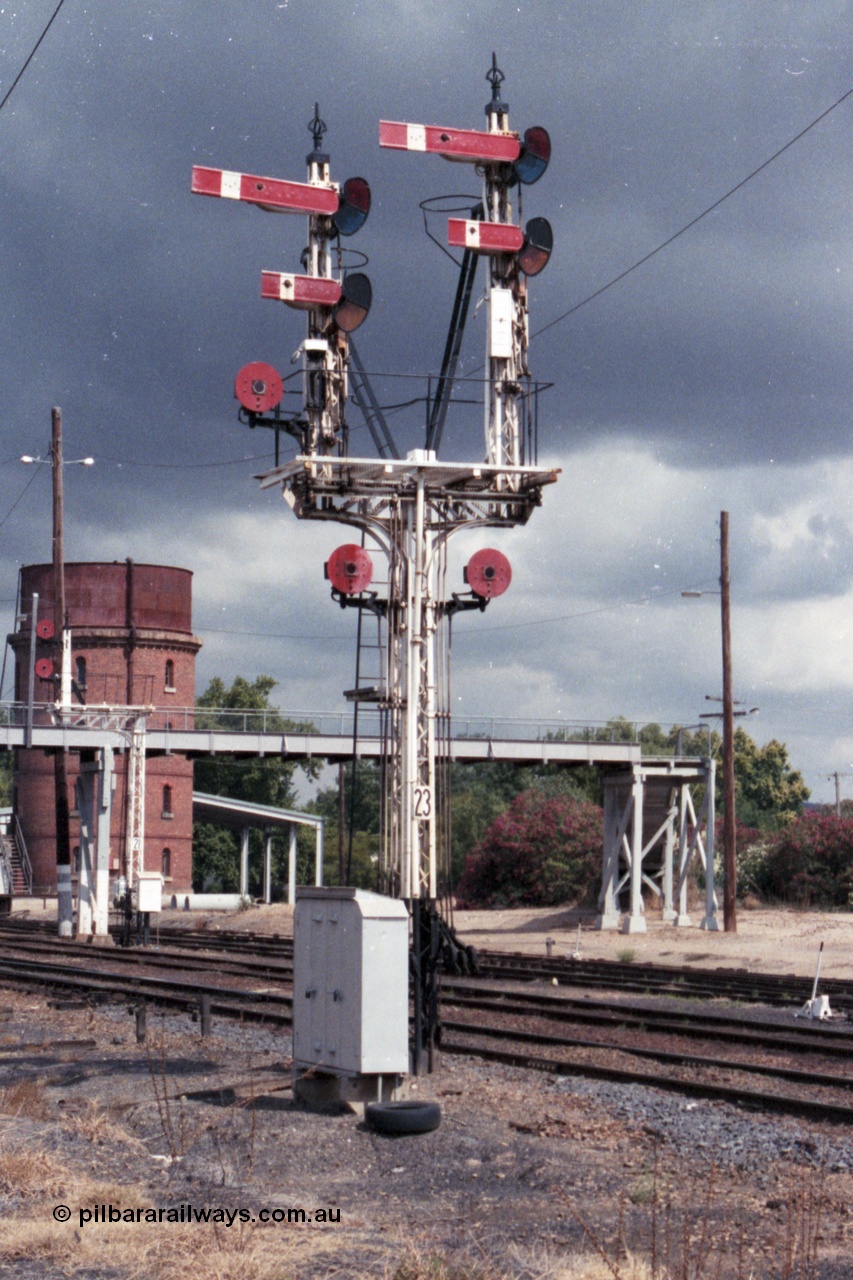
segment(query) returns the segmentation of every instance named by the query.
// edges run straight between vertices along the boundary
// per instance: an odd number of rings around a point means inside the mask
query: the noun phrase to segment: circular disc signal
[[[494,598],[504,593],[510,585],[512,577],[511,565],[506,556],[494,549],[483,549],[472,556],[465,569],[465,580],[475,595],[485,599]]]
[[[365,549],[355,544],[344,544],[336,549],[330,556],[325,568],[327,578],[335,589],[345,595],[359,594],[368,587],[372,579],[373,567],[371,557]]]
[[[243,407],[251,412],[259,414],[269,411],[279,404],[283,395],[283,382],[281,377],[271,365],[263,362],[253,362],[240,369],[235,380],[235,395]]]

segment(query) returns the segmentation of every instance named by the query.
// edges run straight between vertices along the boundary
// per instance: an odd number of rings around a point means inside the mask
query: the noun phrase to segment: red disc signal
[[[252,412],[261,414],[277,406],[281,401],[283,394],[283,382],[281,377],[271,365],[263,362],[253,362],[243,367],[238,373],[235,380],[235,395],[243,407]]]
[[[54,667],[52,661],[46,658],[43,658],[36,661],[35,666],[35,673],[40,679],[47,680],[52,678],[54,671]]]
[[[52,639],[55,633],[54,624],[50,619],[43,619],[36,624],[36,634],[39,639],[47,641]]]
[[[369,214],[371,202],[371,194],[368,182],[360,177],[352,177],[345,181],[339,197],[339,207],[336,213],[332,215],[332,222],[341,236],[349,236],[358,231],[364,224]]]
[[[510,585],[512,577],[510,562],[501,552],[493,549],[483,549],[472,556],[465,569],[465,580],[475,594],[487,600],[503,594]]]
[[[531,185],[540,179],[547,169],[551,155],[551,141],[547,130],[540,126],[534,126],[525,131],[520,155],[513,165],[513,176],[524,185]]]
[[[334,588],[345,595],[359,594],[367,588],[372,580],[373,568],[371,557],[365,549],[355,544],[344,544],[336,549],[331,555],[325,567],[325,575]]]

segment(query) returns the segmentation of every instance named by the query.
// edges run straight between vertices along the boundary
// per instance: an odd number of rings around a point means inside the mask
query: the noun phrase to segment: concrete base
[[[721,927],[718,918],[715,916],[706,916],[701,923],[699,927],[710,932],[716,932],[721,931]]]
[[[677,923],[678,917],[677,912],[670,908],[662,910],[662,921],[665,923],[670,923],[674,924]]]
[[[602,914],[597,917],[594,928],[597,930],[618,930],[620,926],[621,916],[618,914]]]
[[[672,922],[676,927],[692,927],[692,922],[691,918],[687,913],[675,915],[675,916]]]
[[[115,945],[114,940],[110,934],[87,934],[78,932],[75,940],[81,942],[100,947],[112,947]]]
[[[343,1105],[352,1103],[359,1104],[394,1101],[402,1080],[401,1075],[368,1075],[342,1076],[305,1069],[303,1074],[296,1068],[293,1073],[293,1097],[311,1110],[320,1112],[337,1110]]]
[[[624,934],[645,933],[647,930],[647,923],[644,916],[634,916],[628,915],[622,920],[621,931]]]

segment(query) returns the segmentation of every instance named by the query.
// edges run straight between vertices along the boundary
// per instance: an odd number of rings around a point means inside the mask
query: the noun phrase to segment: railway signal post
[[[551,146],[544,128],[512,133],[500,91],[503,76],[493,60],[486,130],[464,130],[385,122],[380,123],[380,146],[431,154],[475,166],[483,180],[482,219],[449,224],[448,241],[488,259],[488,312],[485,459],[469,463],[441,462],[432,448],[414,449],[405,459],[350,456],[345,419],[349,333],[366,317],[370,304],[369,282],[358,274],[335,278],[330,243],[362,225],[369,208],[369,187],[361,178],[337,188],[329,179],[329,157],[319,152],[322,122],[314,114],[314,150],[308,157],[308,190],[273,206],[270,180],[194,170],[193,190],[278,208],[308,212],[307,275],[264,277],[263,294],[307,312],[307,331],[303,346],[303,413],[286,428],[300,440],[300,455],[259,478],[263,488],[278,488],[298,518],[341,523],[361,532],[363,544],[347,543],[331,556],[326,569],[336,601],[372,611],[381,621],[384,643],[383,672],[373,696],[379,707],[385,746],[379,878],[381,891],[408,903],[412,932],[411,964],[415,1002],[414,1071],[425,1058],[430,1064],[437,1035],[437,973],[448,931],[436,908],[443,889],[439,872],[446,833],[438,769],[448,759],[449,713],[447,652],[437,647],[448,618],[461,608],[482,608],[509,585],[510,566],[500,552],[485,548],[468,564],[468,590],[444,596],[447,544],[459,530],[512,527],[527,521],[558,472],[537,466],[524,427],[528,399],[527,338],[527,278],[543,268],[550,253],[550,226],[537,218],[523,230],[513,223],[512,188],[535,181],[546,168]],[[387,562],[385,594],[368,591],[373,575],[372,550]],[[258,411],[241,396],[241,402],[256,426]],[[335,214],[349,203],[357,215]]]

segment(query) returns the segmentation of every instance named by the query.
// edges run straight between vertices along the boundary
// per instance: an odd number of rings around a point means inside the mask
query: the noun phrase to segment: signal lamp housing
[[[349,236],[361,229],[367,219],[371,205],[371,192],[368,182],[360,177],[353,177],[346,180],[340,193],[338,210],[332,217],[332,222],[341,236]]]
[[[512,577],[511,565],[507,558],[498,550],[488,548],[477,552],[472,556],[464,570],[464,579],[475,595],[487,600],[499,596],[505,592],[510,585]]]
[[[44,658],[36,660],[35,667],[35,673],[40,679],[47,680],[53,678],[54,668],[53,662],[50,659]]]
[[[367,588],[372,580],[373,568],[371,557],[365,549],[356,544],[344,544],[336,549],[331,555],[324,568],[325,576],[332,584],[333,588],[346,596],[359,594]]]
[[[253,413],[261,414],[275,408],[281,401],[283,394],[283,380],[274,367],[264,362],[253,362],[240,369],[235,380],[235,396],[244,408]]]
[[[526,223],[524,243],[518,255],[519,268],[528,276],[534,276],[540,273],[548,263],[553,247],[553,233],[550,224],[545,218],[536,217]]]
[[[48,619],[42,619],[36,625],[36,634],[39,639],[46,641],[53,639],[55,632],[54,624],[52,620]]]
[[[333,317],[338,328],[347,334],[357,329],[367,317],[372,303],[372,289],[369,278],[363,273],[357,272],[347,276],[342,283],[340,300],[334,308]]]
[[[516,181],[526,185],[531,185],[536,182],[544,175],[551,157],[551,141],[547,130],[541,126],[533,126],[525,132],[520,154],[513,166],[513,175]]]

